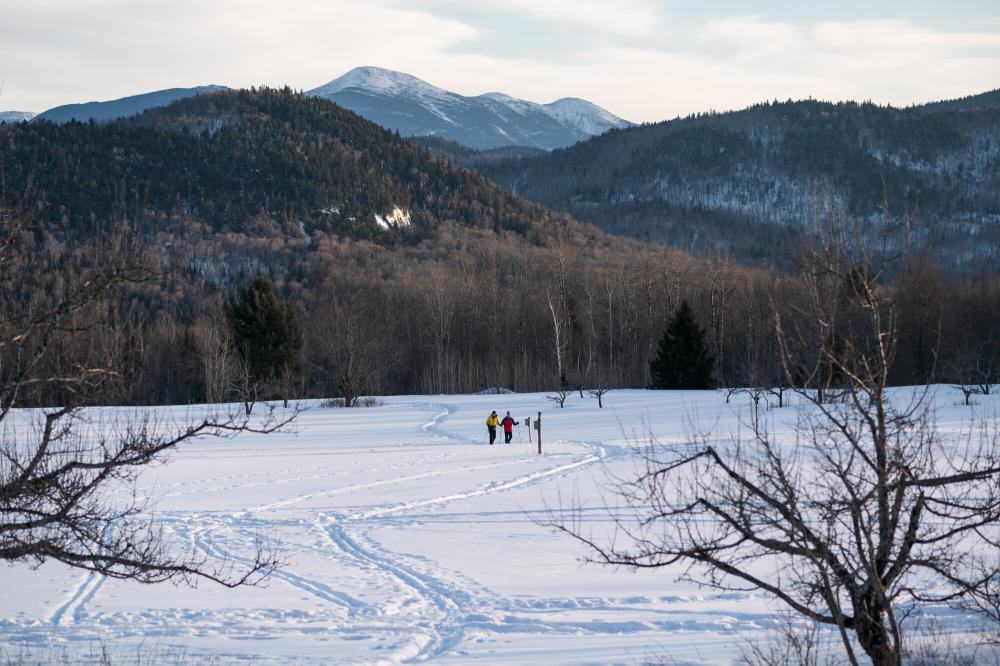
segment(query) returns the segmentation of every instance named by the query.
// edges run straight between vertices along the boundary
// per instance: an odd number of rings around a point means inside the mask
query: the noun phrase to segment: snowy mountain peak
[[[583,99],[569,97],[559,99],[545,106],[551,114],[566,124],[573,126],[585,133],[593,135],[600,134],[611,128],[631,127],[632,123],[622,119],[593,103]]]
[[[499,92],[490,92],[479,95],[478,98],[483,98],[490,99],[502,102],[508,102],[516,100],[511,96],[507,94]]]
[[[449,97],[453,95],[414,76],[400,72],[372,66],[356,67],[343,75],[313,90],[308,94],[324,97],[350,89],[357,89],[372,93],[392,95],[409,95],[434,98]]]
[[[0,111],[0,123],[9,123],[29,121],[34,118],[36,114],[32,112],[14,111]]]
[[[567,146],[613,128],[632,125],[589,101],[575,98],[565,98],[546,105],[516,98],[501,92],[490,92],[475,96],[465,96],[439,88],[409,74],[370,66],[357,68],[307,93],[333,101],[382,126],[408,136],[437,136],[477,149],[517,146],[550,149]]]

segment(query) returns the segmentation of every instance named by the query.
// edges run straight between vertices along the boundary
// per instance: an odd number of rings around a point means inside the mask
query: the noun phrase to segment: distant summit
[[[147,109],[165,106],[175,101],[198,94],[226,90],[226,86],[208,85],[189,88],[173,88],[107,101],[62,105],[48,110],[36,116],[37,119],[46,120],[56,123],[63,123],[75,120],[82,122],[93,120],[97,122],[106,122],[139,114]]]
[[[0,123],[9,123],[29,121],[37,115],[33,112],[13,111],[7,111],[5,112],[0,112]]]
[[[359,67],[305,94],[332,101],[386,128],[407,136],[437,137],[480,150],[517,146],[548,150],[565,147],[611,130],[634,125],[585,99],[563,98],[546,105],[515,98],[496,91],[470,98],[439,88],[409,74],[375,67]],[[198,94],[226,90],[226,86],[208,85],[189,88],[173,88],[111,100],[72,104],[55,107],[37,115],[18,112],[0,112],[0,122],[15,122],[37,119],[60,123],[79,121],[106,122],[139,114],[148,109],[166,106],[178,100]]]
[[[955,99],[933,102],[917,106],[918,109],[933,110],[962,110],[995,109],[1000,108],[1000,89],[999,89]]]
[[[615,128],[630,127],[631,123],[586,100],[566,97],[546,105],[515,98],[497,91],[469,97],[439,88],[409,74],[375,67],[359,67],[307,93],[339,104],[378,124],[407,136],[435,136],[477,149],[488,149],[511,146],[525,146],[548,150],[567,146]]]

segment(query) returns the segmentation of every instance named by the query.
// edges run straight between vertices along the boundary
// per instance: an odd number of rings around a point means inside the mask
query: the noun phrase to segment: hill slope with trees
[[[477,391],[499,386],[519,391],[572,387],[649,386],[651,360],[671,316],[685,300],[704,335],[719,386],[782,382],[773,337],[773,307],[792,311],[806,296],[801,275],[745,266],[718,255],[701,256],[609,235],[502,189],[476,172],[461,168],[329,102],[284,90],[248,90],[201,95],[112,124],[34,122],[0,127],[4,270],[0,278],[0,324],[24,322],[96,274],[139,263],[145,279],[124,282],[115,295],[90,305],[47,349],[36,370],[54,375],[98,357],[115,370],[94,400],[142,404],[245,399],[247,385],[256,387],[251,398]],[[886,284],[902,301],[900,351],[894,381],[913,383],[944,373],[964,382],[1000,369],[995,331],[1000,329],[1000,281],[990,275],[951,281],[925,259],[914,256],[894,284]],[[255,377],[227,319],[227,307],[258,277],[274,284],[273,296],[302,333],[276,370]],[[18,398],[24,404],[59,404],[59,390],[40,385]],[[950,348],[936,356],[938,335]]]
[[[554,218],[550,213],[497,187],[480,176],[438,159],[391,133],[331,103],[285,91],[261,90],[203,94],[129,119],[103,124],[38,122],[7,127],[0,133],[0,165],[10,206],[34,210],[45,220],[65,222],[71,229],[89,220],[121,217],[163,228],[163,221],[179,217],[198,219],[217,231],[245,232],[262,223],[287,226],[291,233],[311,234],[318,231],[354,237],[417,242],[440,224],[528,233]]]
[[[612,132],[568,148],[537,156],[503,161],[465,161],[514,192],[613,233],[674,245],[699,253],[711,250],[728,250],[741,260],[787,265],[793,249],[820,216],[833,214],[877,226],[887,217],[913,228],[918,245],[934,248],[935,256],[948,267],[965,267],[974,262],[995,266],[1000,262],[1000,99],[995,91],[959,100],[908,108],[881,107],[870,103],[778,102],[759,104],[738,112],[701,114]]]

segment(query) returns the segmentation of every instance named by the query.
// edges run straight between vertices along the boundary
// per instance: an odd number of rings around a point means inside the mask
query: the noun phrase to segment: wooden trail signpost
[[[538,432],[537,436],[538,450],[538,454],[542,453],[541,415],[541,412],[538,412],[534,427]]]
[[[533,429],[538,431],[537,439],[538,447],[538,454],[542,454],[541,429],[541,412],[538,412],[535,421]],[[529,439],[529,443],[532,443],[532,422],[531,417],[525,417],[525,424],[528,429]]]

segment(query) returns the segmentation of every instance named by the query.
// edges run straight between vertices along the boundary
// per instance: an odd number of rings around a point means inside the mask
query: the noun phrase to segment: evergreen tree
[[[698,324],[688,303],[684,300],[671,320],[659,343],[657,354],[650,362],[651,388],[660,389],[708,389],[712,387],[713,379],[714,357],[710,354],[705,341],[705,332]]]
[[[244,363],[249,382],[259,387],[285,380],[295,368],[297,356],[302,344],[302,334],[293,305],[279,300],[275,286],[270,280],[258,276],[249,286],[241,290],[235,300],[229,303],[227,310],[227,318],[234,346]]]

